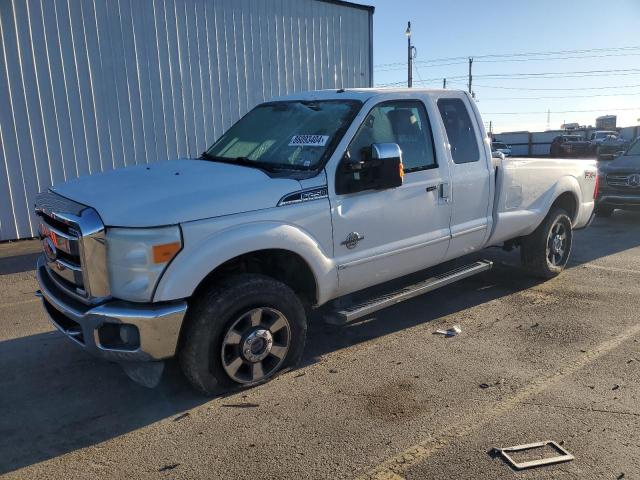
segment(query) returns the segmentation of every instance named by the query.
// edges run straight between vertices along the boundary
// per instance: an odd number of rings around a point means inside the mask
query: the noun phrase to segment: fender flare
[[[301,257],[308,265],[315,279],[317,302],[320,305],[331,299],[337,290],[338,276],[334,261],[326,255],[319,244],[310,234],[296,226],[279,222],[265,221],[233,226],[199,238],[191,243],[187,237],[182,250],[169,265],[163,274],[154,292],[153,301],[160,302],[190,297],[198,286],[211,272],[224,263],[238,256],[261,250],[274,249],[289,251]]]
[[[579,215],[581,207],[580,194],[581,190],[580,185],[577,179],[570,175],[566,175],[557,180],[549,190],[542,195],[538,203],[534,208],[541,213],[540,221],[536,223],[529,233],[533,232],[544,220],[550,211],[553,204],[557,201],[559,197],[567,193],[571,194],[575,203],[575,211],[573,212],[572,223],[575,223]]]

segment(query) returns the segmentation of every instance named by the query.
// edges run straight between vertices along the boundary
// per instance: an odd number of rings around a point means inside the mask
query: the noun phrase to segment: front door
[[[449,182],[448,166],[445,159],[439,164],[436,157],[429,118],[422,102],[413,100],[385,102],[375,105],[368,114],[348,147],[350,158],[359,158],[363,150],[375,143],[397,143],[401,148],[405,173],[403,186],[382,190],[369,190],[338,195],[331,199],[335,259],[338,266],[339,294],[345,294],[404,275],[442,262],[449,244],[451,205],[448,200]],[[342,168],[338,168],[336,175],[345,175]]]

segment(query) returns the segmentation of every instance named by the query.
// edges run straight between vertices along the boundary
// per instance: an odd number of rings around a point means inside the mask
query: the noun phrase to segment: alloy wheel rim
[[[548,236],[546,253],[548,262],[554,266],[560,266],[564,264],[568,251],[568,232],[566,226],[560,222],[556,222],[551,229]]]
[[[226,373],[233,381],[243,384],[249,384],[258,382],[273,375],[283,363],[290,347],[291,339],[291,328],[288,320],[282,312],[268,307],[259,307],[247,311],[242,314],[229,326],[222,341],[221,352],[222,365]]]

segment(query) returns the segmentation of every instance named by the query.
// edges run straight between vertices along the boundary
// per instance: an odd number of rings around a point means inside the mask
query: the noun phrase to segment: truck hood
[[[600,170],[608,173],[623,172],[640,172],[640,156],[630,155],[623,155],[611,161],[606,163],[602,162],[600,164]]]
[[[122,168],[74,180],[52,187],[52,191],[64,197],[96,209],[106,226],[147,227],[166,225],[275,207],[283,195],[301,190],[300,183],[296,180],[270,177],[261,170],[248,167],[198,160],[174,160]]]

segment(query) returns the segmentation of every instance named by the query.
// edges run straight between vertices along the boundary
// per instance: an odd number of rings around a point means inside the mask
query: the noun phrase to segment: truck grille
[[[614,187],[631,188],[640,188],[640,174],[636,173],[618,173],[614,174],[608,174],[606,178],[607,180],[607,185]]]
[[[104,228],[95,210],[62,197],[49,191],[39,194],[36,200],[36,212],[40,219],[39,232],[46,261],[46,269],[49,276],[59,288],[85,303],[92,303],[109,295],[106,271],[106,248],[104,240]]]

